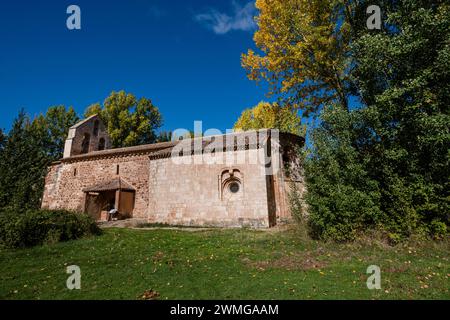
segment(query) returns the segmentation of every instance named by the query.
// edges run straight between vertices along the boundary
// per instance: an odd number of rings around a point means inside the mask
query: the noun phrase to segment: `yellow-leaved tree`
[[[289,106],[282,107],[277,103],[269,103],[263,101],[253,108],[244,110],[234,126],[235,131],[243,131],[267,128],[268,129],[278,129],[282,132],[287,132],[299,135],[305,135],[305,128],[301,123],[301,119],[298,114],[298,110]]]
[[[310,112],[314,112],[323,105],[335,101],[348,108],[348,93],[350,89],[349,70],[351,66],[350,51],[350,27],[341,11],[346,10],[341,0],[256,0],[256,6],[260,13],[256,18],[258,29],[254,35],[254,40],[260,52],[248,50],[247,54],[242,54],[242,66],[247,70],[249,79],[257,81],[264,80],[268,82],[270,90],[268,95],[280,95],[285,99],[298,105],[306,115]]]

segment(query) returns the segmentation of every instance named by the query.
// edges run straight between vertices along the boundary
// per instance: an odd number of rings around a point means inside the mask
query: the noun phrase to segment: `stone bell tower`
[[[70,128],[67,139],[65,143],[64,154],[64,158],[90,153],[95,151],[99,151],[111,148],[111,142],[105,126],[98,115],[93,115],[83,120]]]

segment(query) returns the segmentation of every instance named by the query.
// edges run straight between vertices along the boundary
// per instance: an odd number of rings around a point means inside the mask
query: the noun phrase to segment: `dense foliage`
[[[312,111],[320,111],[320,122],[311,131],[311,147],[305,164],[307,187],[306,200],[312,234],[319,238],[343,241],[353,239],[359,234],[372,229],[383,229],[393,241],[415,234],[440,238],[447,236],[450,210],[450,134],[449,130],[450,74],[448,66],[450,59],[450,5],[446,1],[414,0],[387,1],[312,1],[306,6],[302,0],[257,0],[260,15],[257,20],[260,28],[255,35],[256,44],[262,49],[262,56],[255,56],[251,51],[244,59],[244,65],[255,79],[267,78],[281,88],[280,92],[289,98],[306,97]],[[382,29],[370,31],[366,26],[368,4],[380,6],[382,13]],[[317,99],[317,93],[309,89],[316,79],[324,84],[321,90],[324,99]],[[337,82],[321,73],[320,68],[336,70]],[[336,38],[330,48],[324,39],[326,32]],[[313,54],[300,55],[317,43],[321,46]],[[330,49],[337,45],[343,50],[332,53]],[[293,63],[297,64],[300,72],[294,73]],[[342,83],[345,90],[340,90],[335,83]]]
[[[77,122],[78,118],[72,108],[67,109],[63,106],[50,107],[45,115],[40,115],[33,120],[22,110],[16,118],[10,131],[4,139],[0,153],[0,208],[13,207],[19,211],[31,208],[39,208],[48,165],[62,156],[65,141],[69,127]]]
[[[11,248],[28,247],[45,244],[78,239],[85,236],[94,235],[98,235],[101,231],[91,217],[85,214],[81,214],[65,211],[33,210],[29,210],[22,214],[17,214],[17,212],[10,210],[0,211],[0,245]]]
[[[138,99],[132,94],[121,91],[119,92],[113,92],[105,100],[102,107],[99,103],[89,106],[85,114],[86,117],[95,114],[99,114],[105,124],[112,143],[113,147],[124,147],[147,144],[153,143],[157,141],[158,137],[155,131],[162,126],[162,117],[157,107],[153,105],[150,99],[144,98]]]
[[[367,164],[366,169],[372,179],[379,183],[381,197],[380,208],[382,213],[380,219],[386,228],[395,235],[406,236],[414,232],[429,233],[436,237],[442,237],[449,223],[450,207],[450,153],[449,107],[450,97],[450,72],[448,66],[450,59],[450,3],[442,1],[401,1],[396,5],[386,6],[386,26],[381,32],[364,34],[355,41],[355,59],[358,66],[355,73],[356,82],[361,90],[361,98],[367,106],[361,112],[363,118],[360,126],[365,130],[352,142]]]
[[[41,191],[43,190],[44,179],[46,172],[46,167],[51,161],[44,150],[43,137],[33,131],[31,122],[25,113],[21,112],[16,120],[15,120],[4,147],[0,155],[0,207],[12,207],[24,209],[31,208],[37,208],[40,204]]]
[[[316,112],[320,105],[336,100],[345,106],[347,105],[347,94],[349,90],[349,75],[347,71],[351,64],[349,57],[350,43],[350,36],[349,23],[341,17],[341,10],[336,9],[337,0],[256,0],[256,7],[260,10],[260,15],[256,19],[259,29],[255,32],[254,41],[260,52],[256,52],[251,49],[242,56],[242,65],[247,70],[249,79],[257,81],[265,80],[270,84],[269,94],[282,95],[285,100],[298,104],[303,113]]]
[[[378,181],[371,179],[364,159],[353,144],[358,134],[353,125],[361,120],[358,112],[349,113],[338,105],[324,109],[321,116],[322,122],[320,126],[313,131],[312,138],[314,145],[311,154],[305,161],[305,167],[307,186],[306,200],[310,214],[309,221],[312,233],[316,237],[341,241],[353,238],[368,226],[372,226],[378,222],[383,223],[380,219],[380,193]]]
[[[0,153],[3,150],[4,144],[6,140],[6,136],[4,134],[2,129],[0,127]]]
[[[50,107],[45,114],[41,114],[34,119],[32,123],[32,128],[35,132],[35,134],[40,134],[43,146],[48,156],[53,160],[57,160],[62,158],[66,139],[67,139],[69,128],[75,124],[80,120],[73,107],[66,108],[64,105]]]

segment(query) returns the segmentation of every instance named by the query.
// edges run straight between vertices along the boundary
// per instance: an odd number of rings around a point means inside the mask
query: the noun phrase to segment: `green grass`
[[[356,243],[350,244],[321,243],[309,240],[294,230],[280,232],[243,230],[208,230],[193,232],[178,230],[149,230],[107,229],[102,236],[28,249],[0,250],[0,299],[137,299],[144,291],[152,289],[160,293],[159,299],[449,299],[449,242],[428,242],[418,245],[407,244],[390,247],[375,243],[369,244]],[[366,268],[373,263],[381,267],[382,290],[368,290],[366,286]],[[66,266],[74,264],[81,267],[81,290],[67,290],[66,285]]]
[[[206,229],[217,228],[215,227],[209,227],[197,226],[193,225],[193,226],[182,225],[178,225],[162,223],[141,223],[136,226],[138,228],[165,228],[172,229],[176,228],[183,229]]]

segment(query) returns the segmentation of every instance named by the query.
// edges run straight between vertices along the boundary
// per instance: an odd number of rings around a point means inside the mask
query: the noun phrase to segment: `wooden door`
[[[120,191],[119,212],[122,216],[127,217],[132,217],[134,206],[135,196],[135,192],[125,191]]]

